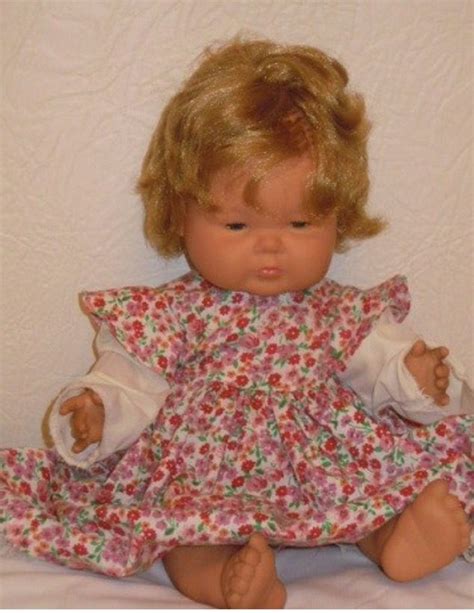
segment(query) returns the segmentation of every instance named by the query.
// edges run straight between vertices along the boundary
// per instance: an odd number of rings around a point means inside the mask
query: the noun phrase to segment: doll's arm
[[[168,395],[169,388],[165,380],[151,370],[141,365],[128,354],[105,327],[101,327],[96,339],[96,347],[99,357],[91,371],[86,375],[74,381],[63,390],[54,403],[49,422],[51,434],[57,451],[69,464],[85,468],[116,451],[129,447],[138,437],[145,427],[153,421]],[[77,454],[72,449],[77,442],[71,432],[71,415],[61,415],[60,410],[67,401],[84,393],[86,389],[91,390],[102,402],[104,409],[104,425],[101,439]]]
[[[369,411],[376,415],[384,406],[391,405],[402,416],[419,423],[426,424],[431,423],[450,415],[474,413],[474,400],[473,393],[466,381],[463,368],[450,356],[444,361],[450,366],[450,379],[447,391],[449,402],[446,406],[438,407],[432,398],[424,394],[407,368],[405,359],[419,338],[407,325],[395,323],[387,310],[373,331],[368,336],[351,359],[345,372],[341,374],[341,379],[353,388],[363,401]]]

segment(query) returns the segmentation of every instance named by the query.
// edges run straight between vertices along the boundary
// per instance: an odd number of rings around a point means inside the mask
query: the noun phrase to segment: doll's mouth
[[[263,279],[273,279],[277,278],[281,276],[283,272],[281,268],[275,267],[263,267],[257,270],[257,276]]]

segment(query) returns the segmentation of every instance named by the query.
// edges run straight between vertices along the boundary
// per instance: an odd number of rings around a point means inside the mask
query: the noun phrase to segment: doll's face
[[[268,174],[258,187],[256,199],[257,210],[245,203],[243,194],[249,175],[244,171],[237,175],[226,168],[215,175],[210,186],[210,196],[219,209],[214,212],[208,212],[195,205],[188,205],[182,234],[188,259],[193,267],[207,280],[218,287],[266,296],[305,289],[322,280],[328,270],[336,242],[336,220],[334,214],[315,224],[304,209],[303,204],[306,182],[313,169],[313,163],[307,156],[286,160]]]

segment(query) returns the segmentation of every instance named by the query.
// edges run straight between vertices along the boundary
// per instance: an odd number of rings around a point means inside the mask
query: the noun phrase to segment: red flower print
[[[447,432],[447,428],[446,424],[442,423],[441,423],[436,426],[435,430],[438,435],[442,437],[445,437]]]
[[[241,466],[243,471],[245,472],[249,472],[254,468],[255,464],[255,462],[251,460],[247,460],[243,462]]]
[[[291,356],[289,360],[290,364],[295,365],[299,363],[300,361],[300,355],[296,354],[295,354]]]
[[[316,364],[316,360],[312,357],[307,357],[305,360],[305,364],[307,368],[311,368]]]
[[[234,488],[238,488],[243,486],[244,482],[244,478],[241,476],[234,478],[232,482],[232,487]]]
[[[285,335],[288,340],[294,340],[298,337],[300,332],[298,328],[294,326],[290,328],[289,328]]]
[[[282,497],[286,496],[288,493],[288,488],[285,486],[281,486],[277,488],[276,493],[277,496]]]
[[[19,488],[21,493],[25,495],[30,496],[32,492],[31,487],[27,482],[21,482]]]
[[[211,296],[206,296],[202,301],[203,306],[206,307],[210,307],[214,305],[214,301]]]
[[[410,486],[406,486],[408,487],[405,487],[400,490],[400,494],[405,497],[409,497],[413,495],[414,491],[412,487]]]
[[[211,405],[204,403],[200,406],[200,409],[206,414],[211,414],[213,410],[213,408]]]
[[[377,489],[374,485],[370,484],[369,484],[364,487],[364,491],[368,496],[372,496],[376,494],[377,490]]]
[[[243,317],[239,319],[236,324],[240,329],[243,329],[247,327],[250,322],[249,318],[245,317]]]
[[[376,528],[378,528],[385,524],[387,520],[383,517],[379,516],[373,520],[372,525]]]
[[[296,468],[297,470],[297,472],[300,477],[304,477],[308,467],[306,462],[302,461],[298,463]]]
[[[130,496],[134,494],[136,490],[136,486],[133,484],[127,484],[127,486],[125,488],[126,493]]]
[[[266,515],[260,512],[256,512],[258,513],[255,513],[254,518],[257,521],[255,522],[261,523],[267,520],[268,519],[268,515]]]
[[[246,524],[246,525],[241,526],[238,531],[241,536],[247,536],[252,534],[253,532],[253,528],[250,524]]]
[[[154,305],[157,310],[162,310],[166,308],[166,302],[160,299],[155,302],[155,305]]]
[[[141,514],[139,510],[135,509],[131,509],[133,510],[128,511],[127,516],[128,519],[132,524],[136,522],[141,518]]]
[[[107,510],[105,507],[101,506],[102,507],[98,507],[95,512],[96,516],[100,518],[100,519],[104,519],[105,518],[107,514]]]
[[[200,447],[199,452],[201,455],[205,455],[209,452],[210,448],[210,445],[207,443]]]
[[[380,425],[376,427],[376,433],[378,437],[382,438],[391,436],[391,433],[389,428],[385,425]]]
[[[146,528],[143,533],[146,540],[152,540],[150,541],[156,540],[156,531],[150,528]]]
[[[419,479],[426,479],[428,476],[428,474],[426,470],[418,470],[415,474],[415,476]]]
[[[268,379],[268,381],[271,386],[276,385],[280,382],[281,376],[281,375],[277,373],[273,373]]]
[[[228,398],[232,398],[234,394],[234,389],[231,387],[233,386],[227,386],[222,390],[220,394],[220,398],[224,399]]]
[[[253,409],[258,410],[259,410],[262,408],[263,404],[262,400],[261,400],[257,398],[253,398],[250,403]]]
[[[50,474],[50,470],[47,468],[43,468],[42,467],[41,472],[43,479],[48,480],[49,480],[51,475]]]
[[[140,337],[143,335],[144,327],[142,323],[138,320],[135,320],[132,325],[134,332],[135,337]]]
[[[340,331],[340,337],[345,340],[347,340],[351,338],[351,332],[348,328],[347,330],[344,330]]]
[[[162,480],[164,476],[164,474],[162,470],[158,469],[153,475],[153,480],[154,482],[158,482]]]
[[[374,449],[373,445],[369,444],[371,443],[367,443],[363,445],[363,452],[367,455],[369,455],[373,453]]]
[[[370,467],[374,470],[380,470],[381,468],[381,462],[377,459],[371,459],[369,465],[370,463]]]
[[[324,448],[328,451],[330,452],[335,450],[337,447],[337,441],[335,437],[330,437],[326,442],[324,445]]]
[[[230,308],[228,305],[224,305],[220,307],[219,311],[221,315],[226,315],[230,312]]]
[[[163,369],[166,369],[168,365],[168,361],[167,357],[163,356],[160,356],[158,359],[158,366]]]
[[[312,539],[317,539],[321,536],[322,532],[321,528],[317,527],[315,527],[311,529],[309,533],[309,538]]]
[[[240,361],[244,363],[247,363],[252,361],[254,357],[255,356],[251,353],[243,353],[240,357]]]
[[[354,493],[355,489],[353,485],[349,484],[345,484],[343,487],[343,493],[347,495],[350,495]]]
[[[170,422],[172,426],[178,427],[182,425],[183,420],[181,416],[175,414],[170,418]]]
[[[458,455],[456,451],[452,449],[448,449],[446,453],[447,455],[443,458],[441,459],[441,463],[444,465],[452,463]]]
[[[236,379],[237,385],[241,387],[243,387],[247,385],[249,381],[248,377],[245,375],[239,375]]]
[[[267,354],[272,355],[276,353],[278,349],[278,347],[276,344],[272,343],[267,346],[266,351]]]
[[[354,421],[357,423],[364,423],[366,418],[364,413],[361,411],[356,411],[354,415]]]
[[[83,544],[79,543],[80,544],[76,544],[73,549],[76,555],[83,556],[87,555],[88,554],[88,550],[87,549]]]
[[[93,302],[94,306],[95,307],[99,309],[104,307],[106,303],[105,304],[105,300],[101,297],[96,297]]]
[[[238,335],[234,333],[232,333],[226,338],[226,342],[230,343],[235,341],[238,340]]]

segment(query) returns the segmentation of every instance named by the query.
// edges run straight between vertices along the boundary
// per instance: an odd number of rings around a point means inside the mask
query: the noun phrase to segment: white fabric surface
[[[315,608],[363,609],[410,608],[446,609],[472,608],[474,601],[474,574],[472,566],[459,557],[453,564],[434,575],[415,582],[402,584],[391,581],[353,546],[331,546],[317,549],[286,549],[277,553],[278,573],[287,586],[288,596],[286,608],[302,609]],[[122,580],[99,575],[86,571],[74,571],[54,564],[32,559],[21,553],[9,553],[0,559],[0,607],[5,608],[70,608],[153,609],[208,608],[184,597],[172,587],[160,562],[146,572]]]

